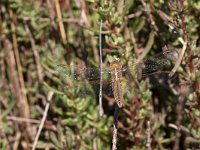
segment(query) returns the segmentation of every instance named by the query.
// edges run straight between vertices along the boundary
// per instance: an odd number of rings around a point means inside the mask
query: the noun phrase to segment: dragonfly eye
[[[170,60],[172,61],[176,61],[178,59],[179,55],[178,51],[176,50],[172,50],[174,51],[166,52],[164,53],[165,57]]]
[[[73,76],[74,79],[78,79],[78,76],[75,72]]]

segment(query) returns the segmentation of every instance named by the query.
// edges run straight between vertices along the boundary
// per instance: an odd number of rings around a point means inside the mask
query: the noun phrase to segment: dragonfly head
[[[179,56],[179,52],[176,50],[172,50],[174,51],[165,52],[164,54],[167,58],[168,59],[174,62],[176,62],[176,60],[177,60]]]
[[[122,67],[122,66],[118,60],[113,61],[110,65],[110,68],[111,70],[116,69],[121,69]]]

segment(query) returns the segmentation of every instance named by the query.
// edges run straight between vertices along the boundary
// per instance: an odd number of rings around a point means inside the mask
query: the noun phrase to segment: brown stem
[[[14,54],[12,50],[12,45],[10,41],[5,37],[3,38],[3,42],[5,54],[6,57],[5,57],[8,67],[8,71],[10,78],[12,87],[11,91],[13,96],[16,98],[18,111],[19,111],[19,115],[24,118],[30,118],[29,109],[30,111],[29,106],[26,98],[20,87],[19,80],[17,73],[15,69],[15,61]]]
[[[64,26],[62,19],[62,16],[59,2],[58,0],[55,0],[55,3],[57,15],[59,22],[59,26],[62,39],[63,43],[66,44],[67,42],[65,31]]]
[[[178,99],[178,103],[176,109],[177,118],[176,121],[176,125],[178,128],[178,130],[176,132],[176,138],[173,148],[173,150],[178,150],[181,148],[179,147],[180,143],[181,131],[180,129],[182,120],[183,120],[183,109],[184,97],[180,95]]]
[[[18,72],[20,84],[21,89],[24,96],[23,96],[27,102],[27,98],[26,95],[24,91],[25,91],[25,87],[23,75],[22,71],[22,67],[21,65],[19,52],[18,47],[16,32],[14,31],[16,31],[16,27],[14,23],[14,19],[13,12],[12,10],[9,10],[9,14],[12,20],[11,25],[11,30],[13,31],[12,33],[13,47],[16,60]]]
[[[47,4],[48,11],[50,22],[52,28],[55,28],[56,25],[55,20],[55,14],[56,16],[54,6],[54,2],[50,0],[46,0],[46,4]]]
[[[184,4],[184,0],[178,0],[179,2],[179,8],[181,9],[180,12],[181,12],[180,16],[182,24],[182,28],[184,35],[184,41],[183,46],[178,59],[173,69],[172,68],[172,73],[170,73],[170,76],[174,75],[174,74],[180,65],[186,50],[188,46],[188,37],[187,33],[185,20],[184,7],[183,2]],[[192,64],[192,62],[188,63],[191,64]]]
[[[32,49],[33,54],[35,59],[36,67],[37,69],[39,82],[41,82],[43,78],[42,69],[42,68],[40,64],[40,57],[38,51],[36,49],[35,41],[29,28],[27,24],[25,22],[25,29],[28,34],[30,41]]]

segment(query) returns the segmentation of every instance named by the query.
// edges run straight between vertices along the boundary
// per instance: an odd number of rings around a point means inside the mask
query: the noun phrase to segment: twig
[[[19,115],[22,117],[29,118],[29,106],[26,98],[24,94],[20,88],[19,80],[15,67],[15,59],[13,51],[13,46],[9,39],[8,39],[6,34],[5,29],[9,27],[5,26],[3,26],[1,25],[0,34],[1,32],[1,37],[0,37],[3,42],[3,46],[5,54],[5,59],[7,63],[8,69],[8,74],[10,77],[11,82],[11,86],[12,86],[10,90],[11,90],[12,95],[16,98]],[[9,16],[7,13],[5,6],[1,5],[1,11],[4,17],[1,18],[1,23],[3,22],[3,19],[8,20],[10,20]],[[5,104],[7,103],[2,103]],[[24,109],[21,109],[22,108]]]
[[[188,37],[186,29],[186,26],[184,14],[184,10],[183,1],[185,0],[179,0],[180,7],[178,8],[182,9],[179,11],[181,12],[180,16],[182,23],[182,28],[184,35],[184,41],[183,38],[179,36],[177,37],[179,41],[183,44],[183,46],[179,55],[179,57],[177,61],[176,62],[174,67],[169,75],[169,76],[173,76],[174,74],[177,70],[180,65],[186,50],[188,45]],[[166,14],[159,10],[157,11],[159,15],[172,30],[176,31],[175,27],[173,26],[173,22]]]
[[[170,124],[168,126],[176,130],[179,130],[185,133],[185,134],[192,135],[194,137],[195,137],[191,132],[190,134],[190,130],[186,127],[182,125],[179,126],[179,127],[176,125],[172,123],[168,123]]]
[[[146,3],[145,4],[144,0],[141,0],[141,2],[145,10],[146,11],[151,23],[151,24],[156,32],[157,34],[159,32],[158,28],[155,23],[155,22],[151,13],[147,8]]]
[[[144,0],[140,0],[144,8],[144,9],[146,12],[149,18],[151,24],[154,30],[156,35],[158,35],[159,39],[161,42],[162,47],[166,46],[166,42],[165,41],[160,34],[158,27],[157,27],[152,14],[151,15],[151,11],[148,9],[146,4]]]
[[[169,75],[171,78],[177,70],[180,65],[184,55],[187,48],[187,41],[185,41],[182,48],[180,53],[179,56],[178,60],[176,62],[174,67]]]
[[[86,1],[81,1],[83,0],[79,1],[80,3],[80,10],[81,8],[80,13],[81,11],[80,18],[80,24],[84,24],[88,26],[90,26],[90,23],[87,17],[86,10],[87,12],[87,8],[85,2]]]
[[[56,23],[57,22],[61,22],[71,24],[76,24],[80,26],[80,27],[95,33],[95,34],[99,34],[99,30],[97,30],[88,26],[81,24],[78,19],[70,18],[63,18],[59,19],[54,19]],[[19,20],[26,21],[30,21],[39,23],[42,22],[49,22],[52,20],[49,18],[45,18],[45,17],[37,19],[29,17],[22,17],[18,18]],[[101,34],[109,34],[114,32],[111,30],[106,30],[101,32],[103,33]]]
[[[28,103],[25,98],[24,98],[22,93],[20,89],[19,81],[16,70],[15,69],[15,61],[14,54],[12,50],[12,46],[9,40],[4,37],[3,39],[4,49],[6,57],[6,61],[7,61],[9,75],[11,80],[12,88],[11,90],[12,94],[13,95],[14,95],[17,101],[17,105],[20,116],[25,118],[29,118],[29,107]]]
[[[92,150],[97,150],[97,139],[96,135],[93,139],[92,144]],[[97,130],[95,127],[92,131],[94,135],[97,131]]]
[[[89,31],[93,32],[97,34],[99,34],[99,30],[97,30],[93,28],[83,25],[79,24],[81,27]],[[101,34],[110,34],[114,32],[111,30],[104,30],[106,31],[101,31]]]
[[[112,146],[112,150],[117,150],[117,133],[118,119],[118,110],[119,108],[117,104],[115,104],[114,117],[113,133]]]
[[[184,35],[184,40],[183,47],[181,51],[180,55],[174,67],[169,75],[169,76],[173,76],[176,71],[180,65],[183,58],[183,57],[188,45],[188,37],[187,33],[185,20],[184,9],[184,4],[183,6],[184,0],[178,0],[179,2],[179,4],[181,11],[180,17],[182,22],[182,28]]]
[[[182,27],[181,25],[183,31],[184,37],[184,41],[186,41],[187,45],[188,52],[187,50],[187,52],[189,60],[188,60],[189,62],[187,64],[191,72],[194,71],[193,63],[192,58],[192,51],[190,46],[190,42],[187,31],[187,27],[185,19],[185,13],[184,0],[178,0],[179,4],[178,6],[180,6],[177,8],[180,8],[180,17],[182,25]]]
[[[155,32],[151,32],[149,36],[149,39],[143,53],[140,55],[136,61],[136,65],[137,64],[141,62],[141,60],[143,60],[146,55],[147,55],[151,48],[154,42],[154,40]]]
[[[102,105],[102,81],[103,83],[102,74],[102,39],[101,35],[102,27],[102,20],[101,20],[100,24],[100,28],[99,31],[100,29],[99,34],[99,58],[100,62],[99,60],[100,64],[100,84],[99,99],[99,115],[101,119],[104,113],[104,111]]]
[[[51,27],[54,28],[56,27],[55,19],[56,13],[55,15],[54,2],[51,0],[46,0],[46,2],[48,10],[49,18],[46,19],[49,19]]]
[[[22,122],[26,122],[38,124],[41,122],[38,120],[32,119],[19,117],[13,116],[7,116],[6,118],[7,120],[11,120],[17,122],[15,121]]]
[[[23,93],[25,98],[27,99],[27,98],[24,92],[25,90],[25,86],[23,77],[22,68],[21,64],[20,59],[19,53],[17,40],[16,33],[16,28],[14,23],[14,19],[13,12],[10,8],[9,13],[11,20],[12,18],[11,27],[12,33],[13,47],[15,55],[17,66],[19,78],[21,89]]]
[[[151,150],[152,149],[151,146],[152,139],[151,138],[151,132],[150,121],[147,121],[147,143],[146,144],[147,150]]]
[[[50,102],[52,98],[54,93],[53,92],[49,92],[48,94],[47,103],[45,107],[45,109],[42,120],[41,121],[38,131],[33,144],[32,150],[35,150],[39,137],[41,132],[44,125],[44,123],[46,119],[48,111],[50,104]]]
[[[63,22],[62,21],[62,17],[60,7],[59,0],[55,0],[55,3],[57,15],[59,22],[59,26],[62,39],[63,43],[66,44],[67,43],[65,31]]]
[[[157,10],[158,15],[162,18],[160,19],[163,19],[164,23],[171,29],[179,41],[183,44],[184,44],[184,41],[182,37],[181,38],[175,27],[173,24],[173,22],[171,18],[166,14],[162,11],[161,10]]]
[[[13,150],[18,150],[19,143],[21,135],[22,134],[18,131],[16,134],[15,138],[14,142],[15,141],[13,145]]]
[[[117,143],[117,129],[114,124],[113,134],[113,138],[112,143],[113,143],[112,148],[112,150],[117,150],[117,145],[116,147]]]
[[[3,133],[2,132],[3,128],[2,123],[3,125],[2,120],[1,118],[0,121],[0,133]],[[1,101],[0,104],[0,114],[2,114],[2,110]],[[1,142],[1,141],[0,140],[0,142]],[[0,135],[1,135],[1,134],[0,134]]]
[[[42,68],[40,64],[40,60],[39,53],[38,53],[36,48],[35,41],[29,28],[26,22],[25,23],[25,29],[28,34],[30,41],[33,53],[35,60],[37,70],[38,76],[39,81],[42,81],[43,77],[42,72]]]
[[[173,150],[179,150],[180,146],[179,148],[181,134],[181,130],[180,129],[183,118],[183,114],[182,111],[183,113],[184,98],[183,96],[179,95],[178,102],[176,109],[177,118],[176,121],[176,125],[178,128],[178,130],[176,132],[176,138],[173,148]]]
[[[182,29],[184,33],[184,40],[188,41],[188,36],[186,26],[185,18],[184,9],[185,9],[184,6],[184,0],[177,0],[179,1],[179,5],[181,10],[179,11],[181,12],[180,16],[182,24]]]
[[[61,21],[65,23],[69,23],[78,24],[79,22],[79,20],[74,18],[69,18],[55,19],[57,18],[54,19],[42,17],[43,18],[39,18],[35,19],[37,18],[25,17],[20,17],[17,19],[24,21],[40,22],[53,22],[51,21],[60,22]]]

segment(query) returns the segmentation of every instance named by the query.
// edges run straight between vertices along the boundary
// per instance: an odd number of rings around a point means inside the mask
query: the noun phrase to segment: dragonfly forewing
[[[90,81],[91,80],[98,80],[100,77],[101,74],[103,77],[108,76],[109,72],[109,70],[107,69],[103,69],[101,73],[100,74],[100,69],[91,67],[81,67],[77,65],[58,65],[57,64],[56,69],[62,77],[74,79],[72,80],[81,80],[86,79]]]

